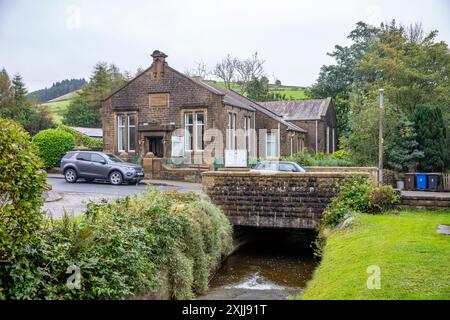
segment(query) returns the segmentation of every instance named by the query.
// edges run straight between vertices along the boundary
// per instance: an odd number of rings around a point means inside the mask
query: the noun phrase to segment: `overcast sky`
[[[311,85],[316,79],[321,65],[334,62],[326,53],[332,51],[335,44],[348,44],[347,35],[360,20],[376,24],[393,18],[404,24],[421,21],[426,31],[439,29],[439,39],[450,43],[450,0],[411,0],[397,1],[371,0],[367,1],[349,0],[334,1],[314,0],[307,1],[291,0],[201,0],[197,1],[177,0],[118,1],[104,0],[74,0],[70,1],[42,0],[0,0],[0,67],[5,67],[10,74],[21,73],[30,92],[67,78],[89,78],[94,64],[98,61],[113,62],[122,69],[134,72],[140,66],[146,68],[151,64],[151,51],[158,49],[169,55],[168,64],[181,71],[194,66],[196,61],[203,61],[211,66],[228,53],[244,59],[256,51],[266,61],[265,68],[270,80],[275,76],[284,84],[306,86]]]

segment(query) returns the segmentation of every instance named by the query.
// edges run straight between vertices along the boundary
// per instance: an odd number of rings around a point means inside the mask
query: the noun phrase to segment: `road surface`
[[[58,192],[62,197],[62,199],[54,202],[45,202],[43,208],[47,213],[47,217],[59,218],[63,216],[64,212],[70,215],[80,215],[86,210],[86,203],[90,200],[97,201],[104,198],[108,200],[129,195],[144,193],[147,189],[147,184],[141,183],[138,185],[124,185],[116,186],[103,182],[87,182],[81,179],[76,183],[67,183],[64,179],[49,177],[47,180],[50,185],[52,185],[52,190]],[[161,190],[175,190],[181,192],[194,191],[201,192],[201,186],[192,184],[184,186],[179,186],[156,184],[152,184],[154,188]]]

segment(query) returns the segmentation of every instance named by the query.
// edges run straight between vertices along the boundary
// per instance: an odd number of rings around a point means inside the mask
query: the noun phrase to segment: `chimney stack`
[[[153,79],[160,79],[164,77],[164,68],[167,63],[166,63],[165,59],[167,56],[166,54],[158,50],[155,50],[151,55],[153,58]]]

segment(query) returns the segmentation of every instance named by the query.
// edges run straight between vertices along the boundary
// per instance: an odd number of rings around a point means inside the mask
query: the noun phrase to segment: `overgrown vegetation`
[[[352,215],[356,213],[380,213],[387,210],[392,209],[400,202],[400,197],[394,189],[388,185],[374,186],[365,175],[357,175],[345,179],[342,183],[337,185],[338,191],[336,195],[327,206],[323,215],[323,225],[328,228],[332,228]]]
[[[27,261],[22,260],[22,256],[35,250],[34,245],[39,238],[39,234],[43,220],[43,215],[40,209],[43,202],[42,193],[47,186],[46,175],[40,160],[33,151],[30,143],[28,133],[19,125],[13,121],[0,118],[0,250],[0,299],[8,296],[7,288],[11,286],[13,279],[8,275],[23,271],[25,276],[32,268]],[[16,279],[16,281],[26,281],[26,277]]]
[[[146,295],[158,289],[163,283],[162,274],[167,273],[170,296],[175,299],[190,299],[206,290],[211,271],[218,266],[222,256],[230,252],[232,244],[231,227],[224,215],[206,199],[192,193],[163,192],[151,188],[142,196],[127,197],[110,202],[89,203],[87,212],[80,218],[65,217],[61,220],[47,222],[40,234],[40,240],[35,242],[34,249],[23,258],[31,268],[24,270],[16,267],[12,268],[10,286],[6,292],[7,298],[20,299],[118,299]],[[80,274],[79,288],[71,287],[67,270],[69,266],[74,266],[73,270],[79,268]]]
[[[288,156],[281,158],[285,161],[297,162],[301,166],[313,166],[336,167],[350,167],[354,165],[351,161],[347,160],[347,155],[346,157],[345,151],[338,151],[330,155],[326,155],[322,152],[319,152],[312,156],[305,147],[302,151],[297,153],[291,156]]]

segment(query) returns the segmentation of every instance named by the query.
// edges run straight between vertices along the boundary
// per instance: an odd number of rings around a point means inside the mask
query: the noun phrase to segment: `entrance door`
[[[148,137],[149,143],[149,151],[153,153],[157,158],[163,158],[164,156],[163,137]]]

